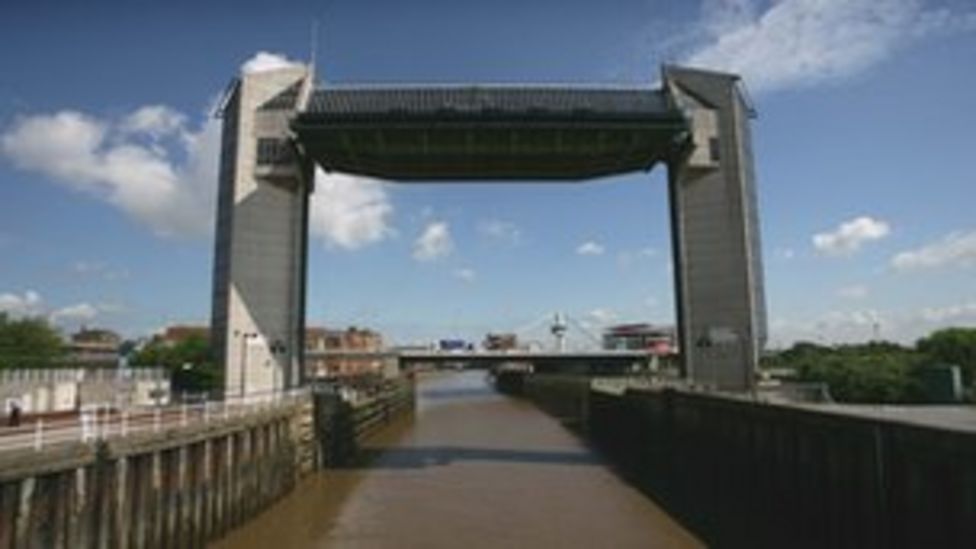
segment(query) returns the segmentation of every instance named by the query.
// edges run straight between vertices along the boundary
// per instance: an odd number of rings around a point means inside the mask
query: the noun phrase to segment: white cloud
[[[893,337],[894,316],[870,308],[860,310],[833,310],[811,318],[801,319],[776,318],[770,324],[772,341],[779,345],[787,346],[796,341],[812,341],[824,344],[865,342],[873,339],[876,332],[882,338]]]
[[[413,257],[420,261],[430,261],[450,254],[453,249],[453,242],[447,222],[436,221],[428,224],[424,230],[414,243]]]
[[[94,319],[99,314],[99,310],[96,306],[89,303],[80,303],[60,308],[52,312],[49,316],[51,322],[58,324],[58,323],[87,321]]]
[[[0,134],[0,153],[19,169],[39,173],[68,188],[93,196],[118,208],[134,219],[147,225],[158,235],[205,235],[212,231],[220,144],[220,122],[207,114],[192,125],[186,115],[164,105],[145,105],[120,118],[99,117],[73,110],[36,114],[18,118]],[[260,51],[242,66],[244,72],[271,70],[296,64],[283,56]]]
[[[920,311],[921,318],[928,322],[939,323],[956,322],[965,321],[976,322],[976,301],[972,301],[965,303],[957,304],[939,307],[931,307],[925,308]]]
[[[976,230],[965,233],[961,232],[952,233],[940,240],[917,249],[899,253],[892,258],[891,263],[894,268],[902,271],[924,269],[933,269],[947,267],[970,267],[976,265]]]
[[[518,244],[521,240],[521,231],[519,227],[513,223],[497,219],[492,219],[480,223],[478,229],[481,234],[485,236],[493,239],[511,244]]]
[[[952,326],[976,326],[976,299],[952,304],[926,307],[913,310],[893,311],[882,311],[867,309],[847,311],[837,310],[805,319],[792,319],[776,318],[771,323],[772,340],[779,346],[787,346],[796,341],[813,341],[825,344],[858,343],[869,341],[876,338],[910,344],[936,330]]]
[[[461,268],[454,270],[453,275],[457,278],[465,282],[472,283],[476,278],[476,273],[473,269],[467,268]]]
[[[208,117],[195,127],[188,126],[185,117],[165,107],[150,106],[139,109],[120,120],[102,119],[80,112],[67,110],[51,114],[39,114],[19,118],[0,135],[0,152],[20,169],[39,173],[73,190],[94,196],[115,206],[161,235],[204,235],[211,230],[219,148],[219,122]]]
[[[604,246],[594,241],[587,241],[580,244],[576,249],[576,253],[579,255],[602,255],[605,251]]]
[[[847,325],[861,327],[872,326],[880,322],[883,316],[879,311],[871,309],[864,310],[844,311],[833,311],[828,313],[823,317],[823,321],[837,325]]]
[[[40,295],[35,291],[31,290],[27,290],[22,296],[15,293],[0,293],[0,312],[7,313],[14,317],[33,316],[40,314],[43,306],[43,302]]]
[[[150,105],[138,109],[123,119],[120,124],[120,130],[129,134],[145,134],[157,139],[169,135],[178,135],[185,131],[187,123],[187,116],[164,105]]]
[[[862,216],[841,224],[833,231],[815,234],[812,238],[813,244],[818,251],[830,255],[849,255],[859,250],[865,243],[883,238],[889,234],[891,228],[886,222],[867,216]]]
[[[316,173],[316,189],[311,198],[309,230],[311,235],[323,239],[328,246],[335,246],[349,250],[357,249],[369,244],[378,242],[392,235],[391,219],[393,208],[383,184],[377,180],[345,174],[333,173],[328,174],[317,168]]]
[[[246,73],[254,73],[293,67],[302,65],[300,62],[290,60],[285,55],[263,51],[259,51],[253,56],[242,64],[241,68],[241,72]]]
[[[0,311],[8,314],[16,318],[25,317],[46,317],[51,323],[60,324],[92,320],[100,314],[100,308],[95,305],[83,302],[55,309],[49,310],[40,294],[33,290],[27,290],[22,296],[15,293],[0,293]]]
[[[785,260],[793,260],[796,256],[796,251],[791,248],[780,248],[776,250],[776,255]]]
[[[704,0],[701,5],[701,9],[703,17],[703,28],[712,35],[720,36],[734,31],[752,22],[756,18],[759,7],[754,0]]]
[[[102,302],[94,305],[99,314],[118,314],[127,312],[130,309],[125,305],[119,302]]]
[[[196,236],[209,234],[213,227],[220,143],[220,121],[204,115],[194,126],[186,115],[162,105],[147,105],[117,119],[95,117],[75,110],[21,117],[0,134],[0,153],[21,169],[39,173],[68,188],[106,201],[152,229],[158,235]],[[353,250],[395,234],[390,225],[393,207],[383,184],[376,180],[342,174],[326,174],[316,171],[317,188],[310,203],[310,236],[321,238],[329,245]],[[270,70],[294,63],[281,56],[259,52],[241,68],[246,71]],[[126,274],[119,270],[114,278],[124,278]]]
[[[614,310],[603,308],[597,308],[587,312],[587,317],[597,325],[604,325],[613,322],[619,318],[619,316]]]
[[[863,285],[851,285],[838,289],[837,294],[842,298],[854,300],[864,299],[869,294],[869,289]]]
[[[945,8],[928,8],[923,0],[784,0],[769,2],[753,0],[703,2],[703,23],[692,32],[705,37],[705,43],[684,55],[683,64],[741,74],[752,89],[769,90],[812,85],[856,74],[888,58],[900,49],[924,37],[976,28],[976,12],[962,12]]]

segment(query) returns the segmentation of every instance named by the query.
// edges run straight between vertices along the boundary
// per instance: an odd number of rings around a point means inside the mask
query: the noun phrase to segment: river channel
[[[212,546],[217,548],[270,549],[338,547],[367,548],[603,548],[702,547],[701,542],[649,499],[622,481],[603,460],[572,433],[529,403],[498,394],[488,384],[482,371],[430,374],[419,379],[417,412],[379,433],[366,444],[367,459],[362,466],[324,472],[309,476],[290,494],[273,507]]]

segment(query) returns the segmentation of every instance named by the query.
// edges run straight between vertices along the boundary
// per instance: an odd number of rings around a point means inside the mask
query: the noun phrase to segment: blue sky
[[[976,71],[976,8],[964,0],[937,2],[914,0],[708,0],[701,2],[428,2],[229,3],[137,2],[85,5],[32,2],[6,7],[0,28],[0,311],[47,316],[68,331],[85,324],[112,327],[135,337],[173,322],[200,322],[209,319],[215,150],[219,126],[208,110],[243,63],[256,56],[308,60],[311,20],[319,21],[318,74],[324,82],[556,82],[654,85],[661,61],[680,62],[743,73],[759,112],[754,128],[772,343],[778,346],[799,338],[833,341],[866,341],[877,327],[883,336],[908,342],[937,326],[976,324],[976,185],[973,173]],[[399,342],[455,335],[479,338],[485,331],[521,328],[558,309],[594,329],[616,321],[674,322],[664,171],[660,170],[582,184],[397,185],[344,176],[323,179],[315,199],[308,313],[313,324],[374,326]]]

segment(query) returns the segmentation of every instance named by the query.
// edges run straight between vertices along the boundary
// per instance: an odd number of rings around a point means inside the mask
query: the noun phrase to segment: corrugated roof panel
[[[387,88],[348,88],[320,89],[315,91],[308,106],[307,113],[337,116],[380,114],[396,112],[412,114],[434,114],[448,112],[495,112],[515,114],[539,112],[573,114],[583,112],[607,115],[660,115],[670,111],[660,91],[645,89],[606,89],[519,87],[474,87]]]

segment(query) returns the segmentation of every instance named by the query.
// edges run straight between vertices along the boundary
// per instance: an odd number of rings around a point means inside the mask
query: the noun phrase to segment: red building
[[[512,333],[503,333],[499,334],[493,333],[488,333],[485,338],[482,345],[485,350],[492,350],[496,351],[513,350],[518,349],[518,339],[516,334]]]
[[[609,350],[647,350],[659,356],[671,355],[677,353],[676,330],[671,326],[656,326],[646,323],[637,323],[612,326],[605,329],[603,335],[603,348]]]

